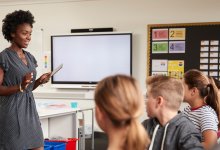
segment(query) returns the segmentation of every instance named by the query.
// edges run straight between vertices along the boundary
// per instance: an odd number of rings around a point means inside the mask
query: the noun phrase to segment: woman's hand
[[[40,76],[36,81],[34,85],[33,90],[34,90],[40,85],[47,83],[50,79],[51,75],[51,72],[47,72],[49,73],[46,73]]]
[[[23,90],[26,89],[29,84],[33,82],[32,79],[33,81],[33,72],[32,72],[25,74],[25,75],[22,80],[21,87]]]
[[[46,73],[40,76],[39,81],[41,84],[45,84],[46,83],[50,80],[51,74],[51,72],[47,73]]]

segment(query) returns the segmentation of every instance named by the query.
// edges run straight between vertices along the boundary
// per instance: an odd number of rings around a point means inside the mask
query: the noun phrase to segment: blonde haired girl
[[[135,149],[140,150],[144,150],[148,144],[149,140],[146,134],[146,131],[138,120],[138,118],[144,111],[144,101],[143,96],[141,92],[135,79],[131,77],[123,75],[117,75],[111,76],[106,78],[99,82],[95,92],[96,114],[96,119],[99,125],[103,131],[107,133],[108,139],[109,139],[108,150],[133,150]]]

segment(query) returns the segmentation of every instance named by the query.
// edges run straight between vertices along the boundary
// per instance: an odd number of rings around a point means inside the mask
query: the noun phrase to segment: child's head
[[[189,102],[195,98],[195,97],[190,96],[191,95],[199,96],[202,99],[206,99],[204,98],[208,96],[210,90],[210,86],[212,85],[208,77],[204,74],[198,70],[194,69],[188,70],[190,71],[185,72],[184,77],[184,83],[186,92],[185,95],[185,99],[183,99],[187,102]],[[194,92],[196,94],[189,94],[189,93],[191,89],[199,90],[197,91],[199,92]],[[193,90],[191,91],[193,92]]]
[[[193,102],[197,97],[213,108],[216,112],[219,118],[220,111],[219,106],[219,102],[218,89],[213,79],[214,78],[208,78],[208,76],[207,76],[200,71],[195,69],[192,69],[185,72],[184,77],[184,82],[185,92],[184,101],[188,102],[189,104]]]
[[[156,113],[157,109],[154,108],[158,108],[160,109],[162,107],[158,107],[159,105],[163,103],[163,107],[164,106],[168,109],[172,110],[173,111],[178,111],[183,100],[184,92],[184,90],[182,82],[178,79],[173,78],[171,77],[159,75],[155,75],[157,76],[152,76],[148,78],[146,83],[147,85],[147,96],[146,94],[147,100],[147,112],[149,117],[156,117]]]
[[[192,69],[185,72],[184,77],[184,83],[186,92],[185,94],[185,101],[188,102],[192,101],[194,97],[192,98],[189,96],[187,98],[187,95],[189,95],[187,92],[194,92],[194,93],[190,95],[195,95],[198,96],[203,100],[204,100],[208,103],[213,100],[217,99],[218,98],[217,95],[218,90],[214,81],[213,78],[210,77],[210,78],[204,74],[200,71],[195,69]],[[192,90],[195,89],[195,92]]]
[[[144,111],[144,100],[143,96],[135,79],[131,77],[123,75],[117,75],[111,76],[106,78],[99,82],[95,91],[96,116],[97,121],[100,127],[108,134],[108,128],[111,123],[113,127],[118,129],[123,128],[128,128],[127,136],[125,141],[125,145],[126,149],[132,149],[136,148],[133,146],[140,146],[140,150],[145,148],[147,140],[146,133],[144,129],[138,120],[138,118]],[[106,122],[110,119],[110,123]],[[112,134],[117,134],[116,132]]]

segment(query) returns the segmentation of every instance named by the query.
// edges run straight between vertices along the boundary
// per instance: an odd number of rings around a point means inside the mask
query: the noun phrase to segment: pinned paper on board
[[[165,24],[149,24],[147,29],[148,33],[147,50],[147,76],[161,74],[166,75],[174,77],[181,78],[185,71],[187,71],[190,69],[197,69],[201,71],[206,73],[207,75],[212,76],[217,79],[220,79],[220,52],[219,54],[220,46],[220,22],[201,22],[197,23],[187,23]],[[167,71],[164,71],[163,63],[162,63],[157,60],[167,60]]]
[[[185,40],[185,37],[186,33],[184,32],[186,32],[185,29],[186,28],[170,28],[169,31],[169,40]]]
[[[152,53],[168,53],[168,42],[153,42],[152,45]]]
[[[170,41],[169,44],[169,53],[185,53],[185,41]]]
[[[155,72],[160,72],[158,71],[163,72],[167,72],[167,65],[168,67],[167,62],[169,60],[165,60],[155,59],[153,60],[152,61],[152,71]]]
[[[166,29],[153,29],[152,32],[152,39],[153,41],[160,40],[168,40],[168,28],[164,28]]]
[[[184,74],[184,61],[182,60],[169,60],[168,63],[168,76],[173,77],[178,79],[182,79]]]

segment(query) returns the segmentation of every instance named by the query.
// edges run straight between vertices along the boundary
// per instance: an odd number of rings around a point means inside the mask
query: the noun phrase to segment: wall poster
[[[190,69],[197,69],[203,72],[207,75],[212,76],[215,78],[220,79],[220,53],[219,49],[220,45],[220,22],[209,22],[205,23],[191,23],[169,24],[152,24],[148,25],[148,37],[147,60],[147,76],[159,74],[165,75],[177,78],[182,79],[184,72]]]

